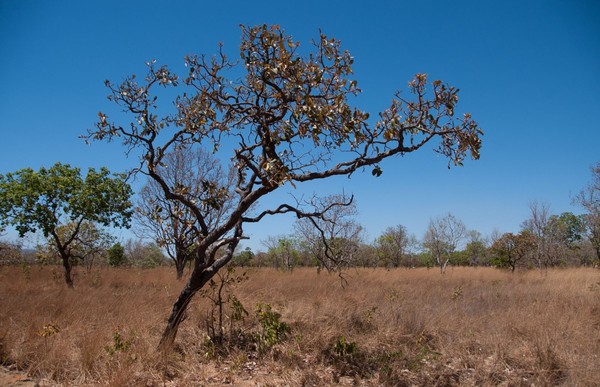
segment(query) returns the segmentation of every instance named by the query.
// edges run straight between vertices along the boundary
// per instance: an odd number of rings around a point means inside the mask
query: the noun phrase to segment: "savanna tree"
[[[14,264],[22,262],[23,257],[21,243],[4,240],[0,240],[0,265]]]
[[[461,220],[449,213],[445,216],[432,219],[430,221],[422,242],[423,245],[435,260],[440,268],[441,273],[444,274],[447,267],[460,242],[467,237],[467,228]]]
[[[264,240],[263,244],[267,249],[266,253],[272,266],[278,269],[292,270],[299,262],[300,257],[299,244],[298,239],[293,236],[280,235],[278,236],[271,236]]]
[[[348,266],[352,265],[356,254],[359,248],[362,237],[363,229],[354,218],[358,213],[354,199],[341,195],[329,195],[322,198],[315,198],[311,200],[318,212],[322,212],[322,216],[315,218],[301,218],[296,221],[294,228],[300,240],[300,244],[305,253],[309,255],[313,261],[318,262],[319,266],[329,269],[339,265]],[[345,205],[338,205],[345,202]]]
[[[499,239],[495,240],[491,248],[492,254],[494,255],[493,262],[497,267],[509,267],[513,273],[516,269],[517,265],[521,264],[526,259],[527,255],[535,250],[537,245],[535,236],[529,230],[522,230],[519,234],[507,233],[503,234]]]
[[[584,217],[577,216],[570,212],[564,212],[559,215],[551,215],[548,220],[546,235],[548,242],[548,260],[551,265],[555,265],[561,263],[567,263],[569,260],[574,261],[576,254],[581,246],[581,242],[583,238],[585,230],[585,226]]]
[[[386,266],[399,267],[407,263],[407,258],[413,254],[413,250],[417,243],[416,238],[412,235],[409,234],[405,226],[398,225],[394,227],[389,227],[376,239],[375,244],[379,260],[382,263]]]
[[[41,232],[53,249],[60,256],[64,269],[65,281],[69,287],[74,287],[71,274],[73,260],[84,258],[81,254],[90,238],[98,234],[94,231],[96,226],[128,227],[132,211],[130,199],[132,191],[122,175],[111,175],[108,169],[102,168],[98,171],[90,167],[86,176],[81,176],[80,169],[66,164],[57,163],[50,168],[42,168],[38,171],[27,168],[0,176],[0,228],[13,225],[21,238],[28,233]]]
[[[175,264],[177,279],[182,278],[186,262],[193,260],[200,231],[191,208],[178,201],[167,199],[161,186],[156,180],[149,178],[139,193],[139,198],[136,204],[134,217],[136,221],[138,233],[141,237],[155,240],[160,247],[164,248],[168,256]],[[207,227],[211,228],[219,223],[221,219],[230,210],[231,199],[234,194],[230,189],[233,183],[233,174],[224,172],[221,165],[211,152],[198,148],[179,148],[163,156],[162,162],[156,169],[163,178],[165,183],[171,187],[185,187],[187,196],[197,198]]]
[[[464,253],[466,260],[470,266],[477,266],[485,262],[488,249],[487,241],[481,234],[481,233],[475,230],[468,231],[468,239],[463,253]]]
[[[250,266],[254,263],[253,261],[256,255],[255,254],[250,247],[246,247],[244,250],[239,252],[235,254],[231,262],[232,267],[233,266],[237,266],[244,267]]]
[[[550,249],[551,245],[549,235],[550,204],[543,202],[533,201],[529,203],[530,217],[522,223],[522,229],[530,232],[535,238],[536,245],[535,258],[537,266],[541,270],[548,267],[550,260]]]
[[[164,254],[162,249],[154,242],[148,242],[137,239],[134,240],[130,239],[124,243],[125,257],[125,263],[134,267],[143,268],[153,268],[161,266],[167,263],[167,258]]]
[[[409,94],[397,93],[390,106],[373,121],[368,113],[351,104],[351,99],[361,91],[351,77],[353,57],[342,49],[339,40],[320,34],[311,47],[303,48],[279,27],[262,25],[255,27],[243,27],[238,59],[229,59],[221,46],[215,56],[189,56],[185,58],[187,73],[182,79],[167,67],[150,62],[145,77],[128,76],[121,84],[105,83],[110,91],[109,99],[131,114],[131,122],[122,125],[99,112],[99,121],[86,137],[93,140],[121,140],[130,152],[139,152],[141,163],[137,171],[146,174],[160,185],[166,198],[184,205],[193,214],[198,230],[193,269],[187,282],[173,307],[159,346],[164,348],[173,342],[187,307],[193,297],[232,257],[236,248],[244,237],[244,226],[274,215],[289,214],[309,221],[318,229],[318,221],[325,220],[329,210],[348,203],[334,203],[322,209],[307,201],[285,202],[271,206],[264,199],[284,187],[295,187],[306,182],[317,182],[337,176],[346,176],[370,166],[374,175],[381,175],[380,162],[390,157],[407,155],[431,144],[437,152],[448,158],[450,164],[460,165],[468,154],[477,159],[479,155],[482,131],[469,114],[455,116],[459,90],[437,80],[429,85],[426,74],[419,74],[408,84]],[[223,187],[215,187],[209,196],[195,197],[191,187],[171,186],[161,168],[166,155],[175,148],[199,148],[217,153],[236,170],[232,208],[215,224],[209,224],[206,208],[212,203],[217,206],[224,205]],[[168,114],[157,106],[160,88],[174,89],[166,95],[178,94],[174,101],[174,110]],[[324,255],[330,261],[336,260],[329,247]]]
[[[119,242],[117,242],[107,249],[107,262],[109,266],[113,267],[117,267],[125,265],[126,261],[125,250],[124,246]]]
[[[585,225],[587,229],[588,237],[596,253],[599,266],[600,264],[600,162],[591,168],[592,174],[592,180],[585,189],[580,192],[575,199],[575,202],[582,206],[586,212],[584,216]]]
[[[69,246],[70,261],[74,264],[79,263],[83,263],[88,271],[91,270],[95,260],[99,257],[105,255],[114,239],[104,228],[98,226],[93,222],[84,220],[83,222],[72,222],[56,227],[55,232],[59,240],[63,241],[73,237],[73,239]],[[55,238],[51,237],[46,245],[38,246],[37,256],[39,260],[45,261],[52,260],[58,257],[62,258],[58,245]]]

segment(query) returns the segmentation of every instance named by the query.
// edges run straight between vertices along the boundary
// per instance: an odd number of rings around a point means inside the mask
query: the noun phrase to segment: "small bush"
[[[124,339],[119,331],[115,331],[113,335],[113,341],[111,345],[105,346],[105,350],[108,354],[113,355],[119,352],[124,352],[128,351],[131,346],[131,341]]]
[[[344,336],[340,336],[336,342],[333,347],[333,350],[337,355],[342,356],[352,355],[352,354],[356,353],[357,349],[357,344],[354,342],[347,342],[345,337]]]
[[[280,321],[281,315],[273,310],[270,304],[262,303],[258,303],[256,309],[256,314],[261,325],[262,331],[258,338],[259,349],[263,350],[271,347],[283,341],[290,332],[290,327],[284,322]]]

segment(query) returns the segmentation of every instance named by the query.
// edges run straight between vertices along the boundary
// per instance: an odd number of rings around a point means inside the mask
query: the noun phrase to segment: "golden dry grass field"
[[[311,386],[334,385],[395,386],[491,386],[600,385],[600,271],[592,269],[563,269],[510,273],[490,268],[450,268],[444,276],[434,269],[364,269],[347,271],[345,287],[336,274],[317,273],[315,269],[302,269],[286,272],[267,269],[247,269],[248,279],[227,287],[223,295],[233,294],[240,303],[228,302],[223,315],[224,337],[222,345],[207,339],[207,317],[211,307],[206,297],[196,297],[180,330],[173,352],[159,353],[155,350],[172,304],[184,283],[176,281],[174,269],[94,269],[88,273],[78,267],[73,290],[66,287],[59,267],[0,267],[0,359],[3,364],[47,385],[174,386],[226,385],[245,386]],[[256,314],[257,304],[266,310],[271,307],[268,321]]]

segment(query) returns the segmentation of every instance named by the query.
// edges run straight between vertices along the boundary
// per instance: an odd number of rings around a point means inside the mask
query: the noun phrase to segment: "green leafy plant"
[[[335,343],[333,347],[333,351],[340,356],[346,356],[355,354],[357,351],[357,344],[354,342],[348,342],[344,336],[340,336]]]
[[[209,281],[208,288],[204,289],[201,293],[211,301],[211,307],[207,314],[205,321],[206,325],[207,335],[213,344],[222,344],[224,336],[224,324],[225,318],[229,317],[230,323],[230,332],[233,331],[233,322],[242,320],[249,314],[240,301],[231,292],[231,286],[239,283],[248,279],[246,272],[237,276],[235,268],[230,266],[223,274],[217,273],[218,282],[212,279]],[[231,310],[230,316],[226,316],[225,310],[229,303]]]
[[[230,318],[234,321],[241,321],[250,314],[248,312],[244,307],[243,304],[240,302],[238,298],[233,295],[230,298],[231,306],[231,310],[232,310]]]
[[[113,355],[119,352],[124,352],[128,351],[131,346],[132,342],[124,338],[119,331],[115,331],[113,335],[113,342],[109,345],[105,346],[105,350],[108,354]]]
[[[107,251],[108,258],[108,262],[109,266],[116,267],[124,265],[126,261],[125,250],[123,246],[119,243],[116,243],[110,247]]]
[[[207,335],[204,339],[203,343],[204,353],[204,357],[207,359],[212,359],[216,357],[217,353],[217,349],[215,344],[211,337]]]
[[[263,350],[281,342],[285,339],[290,332],[290,328],[289,325],[281,321],[281,315],[273,310],[271,305],[266,303],[258,303],[256,309],[256,314],[262,327],[262,331],[258,338],[259,349]]]

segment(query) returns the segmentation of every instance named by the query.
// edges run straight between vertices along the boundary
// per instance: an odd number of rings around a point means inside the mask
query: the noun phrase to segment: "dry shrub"
[[[95,269],[88,273],[79,269],[73,291],[56,279],[56,268],[33,266],[26,277],[20,267],[0,267],[0,354],[3,364],[19,368],[34,377],[50,379],[61,385],[209,385],[213,384],[314,386],[339,384],[382,385],[597,385],[600,378],[600,323],[599,271],[590,269],[572,269],[510,273],[488,268],[450,268],[443,277],[436,270],[366,269],[347,271],[345,287],[337,276],[306,269],[284,272],[271,269],[251,269],[247,280],[229,289],[250,314],[241,321],[225,320],[225,338],[220,350],[212,353],[206,339],[206,316],[211,304],[198,296],[191,305],[172,353],[157,353],[156,348],[169,311],[183,284],[177,281],[173,269]],[[290,328],[286,337],[261,351],[255,341],[262,328],[254,309],[260,304],[270,306]]]

